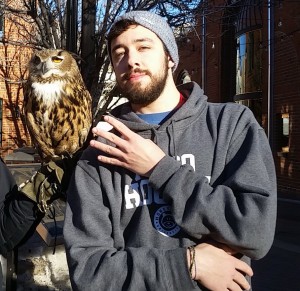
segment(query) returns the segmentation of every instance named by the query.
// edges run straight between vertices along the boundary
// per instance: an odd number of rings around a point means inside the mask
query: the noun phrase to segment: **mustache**
[[[125,73],[122,77],[122,80],[129,80],[132,74],[137,73],[145,74],[151,76],[151,74],[148,70],[144,70],[137,68],[135,69]]]

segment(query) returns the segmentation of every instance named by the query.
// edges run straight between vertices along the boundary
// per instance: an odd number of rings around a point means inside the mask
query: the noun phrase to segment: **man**
[[[144,11],[133,11],[123,15],[114,23],[108,35],[108,49],[119,87],[130,102],[118,107],[103,119],[114,129],[108,132],[95,127],[93,132],[100,137],[83,153],[70,183],[64,230],[64,236],[72,286],[74,290],[247,290],[251,287],[243,275],[252,276],[252,269],[243,261],[250,262],[249,257],[256,259],[264,257],[273,242],[276,214],[276,182],[272,155],[264,132],[248,108],[235,104],[210,104],[197,83],[189,83],[176,88],[172,74],[179,61],[176,43],[171,29],[160,16]]]

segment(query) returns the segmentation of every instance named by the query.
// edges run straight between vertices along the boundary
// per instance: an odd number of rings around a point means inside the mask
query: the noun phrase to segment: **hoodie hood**
[[[170,156],[176,156],[177,152],[176,143],[178,139],[178,132],[190,126],[190,125],[203,111],[207,106],[207,99],[199,85],[194,82],[191,82],[178,86],[178,90],[187,98],[186,102],[171,116],[160,125],[148,124],[138,117],[132,110],[129,102],[123,104],[114,109],[111,114],[115,116],[129,128],[145,138],[153,140],[157,144]],[[169,139],[165,139],[167,135]],[[174,96],[170,96],[171,99]]]
[[[189,126],[190,122],[200,114],[207,106],[207,99],[199,85],[194,82],[190,82],[177,87],[180,92],[187,98],[187,101],[169,118],[161,125],[154,125],[146,123],[135,114],[132,110],[129,102],[123,104],[115,108],[111,113],[114,116],[118,116],[118,119],[124,123],[127,127],[134,131],[139,133],[144,136],[143,132],[154,129],[159,131],[164,130],[171,124],[173,124],[174,128],[180,127],[180,128]],[[170,96],[171,99],[174,96]]]

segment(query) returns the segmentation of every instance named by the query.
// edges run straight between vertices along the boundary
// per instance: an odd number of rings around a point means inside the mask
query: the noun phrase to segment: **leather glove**
[[[45,213],[55,199],[61,198],[64,199],[66,198],[66,193],[71,176],[78,160],[81,155],[77,155],[72,157],[65,157],[42,164],[41,168],[28,180],[24,183],[19,186],[19,191],[35,202],[36,202],[38,207],[41,212]]]

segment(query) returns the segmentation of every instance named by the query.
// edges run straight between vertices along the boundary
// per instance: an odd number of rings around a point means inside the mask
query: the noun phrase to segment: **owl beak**
[[[63,75],[58,68],[56,68],[54,64],[48,60],[41,64],[41,71],[40,69],[43,78],[47,78],[51,76],[51,75],[55,76],[56,75]]]
[[[47,73],[49,69],[48,70],[47,64],[48,63],[44,62],[42,64],[42,70],[41,70],[43,74],[46,74]]]

